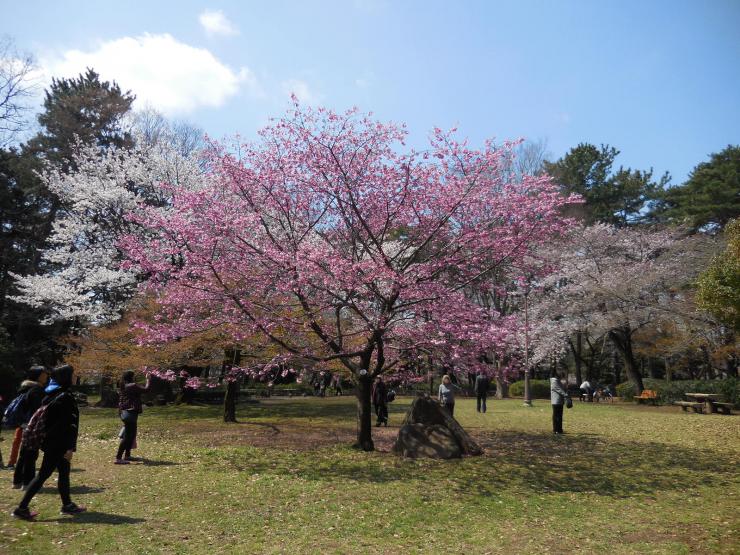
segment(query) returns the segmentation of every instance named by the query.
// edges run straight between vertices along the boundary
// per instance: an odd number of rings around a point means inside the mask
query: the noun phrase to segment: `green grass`
[[[484,456],[448,462],[402,460],[388,452],[397,428],[374,429],[379,452],[363,453],[349,448],[355,431],[353,399],[270,399],[239,406],[239,425],[219,423],[220,407],[171,407],[147,409],[141,420],[138,455],[148,459],[143,465],[112,466],[118,424],[113,410],[88,408],[82,411],[80,447],[73,464],[73,498],[91,511],[77,517],[61,517],[53,477],[31,505],[41,513],[37,523],[25,523],[0,515],[0,553],[433,553],[735,553],[740,551],[738,517],[740,417],[685,414],[673,408],[576,403],[565,415],[566,436],[552,437],[550,431],[550,406],[539,400],[532,409],[523,408],[520,401],[494,401],[488,415],[477,415],[471,400],[458,400],[456,417],[487,450]],[[1,471],[0,506],[6,516],[20,497],[10,487],[10,472]],[[399,399],[392,405],[391,423],[398,425],[410,399]]]

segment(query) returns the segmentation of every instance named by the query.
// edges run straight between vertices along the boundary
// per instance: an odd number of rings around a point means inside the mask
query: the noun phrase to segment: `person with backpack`
[[[75,399],[69,390],[73,382],[74,369],[69,365],[63,365],[52,370],[49,385],[44,389],[47,395],[43,400],[41,405],[29,422],[23,435],[22,448],[40,447],[44,454],[40,468],[36,476],[28,486],[22,499],[11,515],[26,520],[31,520],[38,514],[29,510],[29,503],[56,469],[58,475],[58,489],[62,502],[61,513],[73,515],[86,511],[85,507],[76,505],[70,498],[70,472],[73,455],[76,450],[79,422],[79,410]]]
[[[151,384],[149,375],[148,374],[145,387],[140,386],[134,382],[134,372],[129,370],[123,373],[120,384],[119,399],[119,415],[123,423],[123,432],[114,463],[117,464],[127,464],[137,459],[131,456],[131,450],[135,443],[137,433],[138,417],[143,411],[141,395],[149,391]]]
[[[377,418],[376,426],[378,427],[385,423],[386,428],[388,425],[387,386],[379,375],[373,385],[371,396],[372,404],[374,405]]]
[[[22,382],[19,391],[19,395],[16,399],[20,401],[17,412],[13,417],[16,428],[9,464],[14,463],[13,489],[26,489],[36,475],[36,463],[39,453],[38,449],[22,449],[22,437],[29,421],[41,405],[45,394],[44,389],[48,380],[48,372],[44,366],[32,366],[27,373],[27,379]]]
[[[487,408],[486,404],[487,400],[487,395],[490,385],[490,381],[487,375],[481,370],[478,373],[475,379],[474,386],[474,391],[476,395],[476,404],[477,412],[481,413],[486,413]]]

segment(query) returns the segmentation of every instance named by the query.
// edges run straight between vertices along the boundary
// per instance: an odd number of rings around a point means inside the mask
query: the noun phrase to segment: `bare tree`
[[[549,155],[547,148],[547,141],[544,139],[539,139],[535,141],[528,140],[519,145],[515,152],[516,153],[515,168],[516,174],[520,176],[525,175],[541,175],[544,171],[544,162]]]
[[[24,114],[29,108],[26,104],[26,99],[33,95],[36,87],[31,78],[36,65],[32,55],[18,52],[12,39],[8,36],[0,37],[0,147],[5,146],[12,142],[18,134],[28,124]]]
[[[147,145],[152,146],[163,144],[171,148],[182,157],[188,157],[194,152],[203,148],[204,144],[204,133],[202,129],[186,121],[171,121],[155,109],[151,107],[147,107],[142,110],[136,112],[132,115],[130,124],[133,131],[139,135]]]

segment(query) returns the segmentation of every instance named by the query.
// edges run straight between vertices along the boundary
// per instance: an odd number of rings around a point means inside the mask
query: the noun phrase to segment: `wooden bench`
[[[705,403],[686,401],[675,401],[673,405],[681,406],[684,412],[687,412],[690,407],[696,413],[703,414],[704,404]]]
[[[710,401],[711,412],[716,412],[720,411],[724,414],[730,415],[733,407],[733,403]]]
[[[657,404],[657,400],[658,396],[656,391],[647,389],[646,389],[638,396],[633,397],[639,404],[643,401],[649,401],[653,404]]]

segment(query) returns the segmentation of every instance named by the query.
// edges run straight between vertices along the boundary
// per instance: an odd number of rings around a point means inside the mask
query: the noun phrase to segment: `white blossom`
[[[116,243],[125,235],[141,233],[139,226],[128,217],[141,203],[167,210],[168,196],[165,184],[182,184],[194,188],[199,187],[203,177],[194,155],[184,157],[165,141],[152,144],[138,139],[132,149],[112,149],[102,152],[94,146],[81,146],[75,158],[76,171],[67,174],[56,168],[51,168],[42,176],[48,188],[59,198],[61,206],[42,258],[50,270],[40,275],[14,276],[20,293],[15,300],[49,311],[49,320],[77,318],[88,322],[99,323],[117,319],[140,279],[135,272],[120,267],[121,255]]]

